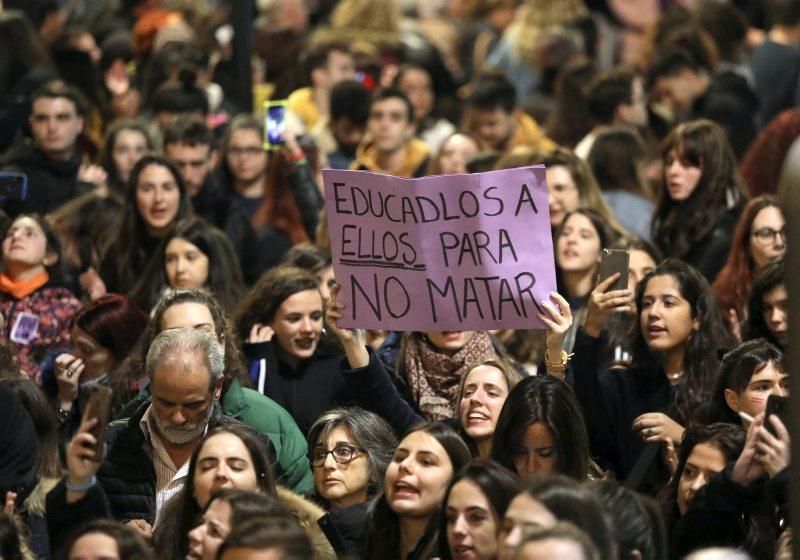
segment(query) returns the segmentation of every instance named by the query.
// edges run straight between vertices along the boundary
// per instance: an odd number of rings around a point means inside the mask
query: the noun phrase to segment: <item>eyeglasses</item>
[[[757,242],[764,245],[774,242],[776,236],[780,236],[783,242],[786,243],[786,232],[785,227],[780,230],[776,230],[768,227],[764,227],[754,231],[752,235],[756,238]]]
[[[235,147],[233,146],[228,148],[228,153],[232,156],[240,157],[245,155],[249,157],[253,157],[265,152],[261,147],[250,146],[252,147]]]
[[[365,453],[364,449],[344,444],[339,444],[331,450],[316,449],[308,454],[309,461],[313,467],[319,467],[324,464],[329,454],[332,454],[334,461],[339,464],[346,464],[352,461],[358,452]]]

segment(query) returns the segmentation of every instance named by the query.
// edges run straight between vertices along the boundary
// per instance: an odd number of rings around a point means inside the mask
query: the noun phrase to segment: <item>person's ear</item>
[[[52,251],[48,250],[45,255],[44,260],[43,258],[43,263],[45,267],[50,267],[54,265],[58,262],[58,254]]]
[[[405,128],[404,139],[407,141],[413,138],[415,133],[416,128],[415,123],[411,122],[409,122]]]
[[[731,389],[725,389],[724,394],[725,399],[726,403],[730,409],[737,413],[740,411],[738,401],[738,394]]]
[[[701,324],[700,319],[696,317],[692,321],[692,329],[693,333],[698,332],[701,326]]]
[[[221,397],[222,388],[224,379],[224,374],[219,376],[219,378],[215,386],[214,391],[214,401],[219,401]]]

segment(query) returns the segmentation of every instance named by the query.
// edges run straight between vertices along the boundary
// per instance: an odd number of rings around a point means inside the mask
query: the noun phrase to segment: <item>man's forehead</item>
[[[69,110],[77,114],[77,107],[73,101],[66,97],[40,97],[35,100],[32,105],[32,113],[41,113]]]

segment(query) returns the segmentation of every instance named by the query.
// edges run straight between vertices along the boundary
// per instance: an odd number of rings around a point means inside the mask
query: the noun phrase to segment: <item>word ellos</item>
[[[336,280],[343,286],[340,297],[345,306],[342,326],[387,330],[445,331],[499,328],[544,328],[536,314],[542,312],[540,304],[556,286],[544,169],[543,165],[481,174],[403,179],[366,172],[324,170],[326,206]]]

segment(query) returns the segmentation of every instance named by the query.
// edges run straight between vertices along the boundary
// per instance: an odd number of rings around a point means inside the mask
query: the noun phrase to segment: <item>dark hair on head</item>
[[[0,49],[0,98],[5,98],[17,82],[18,77],[24,76],[34,69],[52,70],[52,62],[48,51],[31,20],[23,11],[9,9],[5,9],[0,12],[0,44],[13,47]]]
[[[707,408],[699,411],[698,416],[704,423],[723,422],[740,425],[741,421],[736,411],[731,409],[726,398],[726,389],[738,394],[743,392],[749,384],[752,376],[764,369],[767,365],[772,364],[779,373],[787,373],[787,366],[783,352],[777,347],[762,339],[755,339],[741,343],[726,353],[722,359],[717,379],[716,390]]]
[[[319,282],[311,272],[299,268],[287,266],[278,266],[263,274],[242,301],[234,313],[232,321],[239,333],[249,333],[255,323],[271,324],[278,309],[285,300],[296,293],[311,290],[319,291]]]
[[[767,0],[765,4],[769,26],[796,26],[800,21],[800,4],[795,0]]]
[[[369,514],[367,529],[367,538],[365,558],[381,558],[390,559],[399,558],[400,536],[399,515],[390,507],[384,491],[372,504]],[[416,432],[423,432],[436,440],[442,447],[447,455],[452,466],[453,476],[472,460],[469,449],[457,432],[445,424],[438,422],[423,422],[416,425],[408,431],[404,438]],[[418,558],[426,558],[433,550],[437,541],[438,521],[437,514],[432,514],[427,526],[416,547],[421,553]]]
[[[660,509],[652,499],[631,490],[612,480],[601,480],[588,485],[588,489],[598,497],[611,522],[617,546],[617,559],[622,560],[633,558],[633,552],[638,551],[640,560],[667,560],[666,543],[666,529]]]
[[[114,161],[114,151],[119,134],[124,131],[132,131],[137,132],[142,135],[145,140],[146,147],[146,151],[150,152],[155,150],[156,145],[149,129],[144,121],[129,119],[114,120],[106,130],[105,138],[99,156],[99,164],[105,169],[109,176],[109,184],[115,192],[124,193],[127,179],[121,176]]]
[[[328,447],[326,441],[334,429],[341,428],[352,438],[354,445],[365,450],[367,457],[368,484],[367,495],[371,498],[381,493],[383,489],[385,474],[398,442],[389,424],[382,417],[358,407],[334,408],[322,414],[314,423],[309,430],[307,436],[307,446],[311,457],[319,440],[324,447]]]
[[[525,532],[516,550],[515,560],[524,560],[524,549],[526,545],[543,541],[550,540],[571,542],[578,545],[581,550],[581,560],[599,560],[610,558],[602,555],[586,532],[572,523],[559,521],[551,527],[543,527],[537,526],[530,529]]]
[[[271,461],[268,451],[255,430],[243,424],[233,423],[211,429],[195,448],[190,459],[186,482],[180,492],[170,499],[166,505],[153,537],[155,547],[163,558],[183,558],[189,553],[188,532],[197,525],[202,513],[213,499],[210,495],[208,503],[200,504],[197,499],[194,481],[199,457],[203,448],[212,437],[222,434],[230,434],[236,436],[247,449],[258,486],[258,490],[276,499],[277,492],[270,465]]]
[[[131,172],[128,185],[127,198],[126,202],[135,209],[136,192],[141,174],[148,166],[158,166],[166,168],[172,176],[179,190],[180,196],[180,205],[178,210],[178,214],[175,219],[177,221],[191,215],[191,207],[186,192],[185,183],[179,169],[172,160],[164,156],[152,153],[145,155],[136,163]],[[143,228],[144,225],[137,211],[135,212]]]
[[[220,155],[220,171],[226,184],[233,185],[234,181],[234,176],[227,161],[229,154],[231,142],[235,133],[241,131],[251,131],[257,134],[260,143],[264,142],[264,132],[263,123],[253,115],[248,113],[240,113],[231,120],[223,137]]]
[[[178,289],[169,291],[161,297],[151,311],[148,323],[138,343],[124,367],[125,374],[119,381],[122,390],[144,375],[147,354],[152,342],[163,329],[162,323],[165,312],[173,306],[185,304],[198,304],[207,308],[212,318],[215,337],[223,344],[225,365],[222,393],[224,395],[234,379],[238,379],[243,387],[249,387],[249,377],[238,346],[238,338],[228,320],[224,310],[214,296],[205,290]]]
[[[72,549],[78,540],[85,535],[96,533],[102,534],[111,538],[116,542],[120,558],[127,560],[153,560],[154,556],[151,550],[141,537],[128,527],[117,522],[105,519],[95,519],[85,524],[71,536],[56,558],[60,560],[69,560]]]
[[[745,45],[749,24],[745,15],[736,5],[720,0],[702,0],[695,11],[695,16],[698,26],[706,32],[712,39],[722,60],[736,63],[740,63],[744,55]]]
[[[682,71],[687,70],[698,73],[704,70],[703,66],[698,62],[696,58],[686,50],[672,47],[674,48],[663,53],[654,60],[649,69],[646,78],[646,89],[649,91],[654,88],[659,79],[678,76]]]
[[[369,108],[371,96],[372,95],[368,88],[359,81],[355,80],[345,80],[335,85],[331,91],[330,96],[330,121],[333,122],[346,117],[350,122],[356,125],[366,125],[369,117]]]
[[[633,82],[638,76],[632,69],[617,67],[602,73],[595,77],[588,87],[586,97],[589,110],[596,124],[612,124],[615,119],[618,106],[632,103]]]
[[[730,464],[738,458],[744,448],[746,433],[741,425],[725,423],[716,423],[706,426],[691,426],[687,427],[677,451],[678,457],[678,466],[670,481],[662,490],[659,495],[665,515],[665,519],[668,525],[680,516],[677,503],[678,486],[689,458],[694,448],[700,444],[707,444],[720,451],[724,456],[726,462]]]
[[[504,74],[498,73],[488,73],[478,76],[473,86],[473,90],[467,101],[468,106],[479,111],[491,111],[500,108],[506,113],[512,113],[515,109],[517,104],[516,93],[514,86]]]
[[[601,554],[601,558],[614,558],[616,554],[613,527],[598,497],[590,491],[588,486],[562,474],[541,474],[522,484],[520,493],[526,493],[545,507],[560,521],[566,521],[584,529]]]
[[[270,517],[274,516],[291,518],[293,514],[277,495],[263,492],[247,491],[230,488],[223,488],[212,495],[204,510],[205,512],[214,501],[223,501],[230,506],[231,511],[230,526],[235,527],[254,517]]]
[[[635,296],[636,307],[640,316],[648,311],[643,309],[643,300],[649,281],[660,276],[671,276],[676,283],[680,294],[690,305],[691,320],[698,322],[698,328],[692,331],[685,343],[683,364],[684,370],[675,390],[674,402],[677,422],[684,424],[692,417],[696,409],[711,398],[718,369],[716,349],[730,347],[732,339],[718,305],[704,276],[693,267],[678,259],[670,258],[662,262],[638,284]],[[663,376],[659,359],[646,345],[640,320],[639,327],[635,329],[633,347],[633,364]],[[651,384],[652,379],[647,376],[639,381]]]
[[[641,237],[631,235],[619,239],[612,247],[618,249],[636,250],[644,252],[658,265],[663,259],[663,255],[653,243]]]
[[[165,148],[171,144],[181,144],[193,147],[200,146],[208,146],[210,150],[214,150],[214,137],[212,131],[203,118],[197,115],[189,114],[182,114],[175,117],[166,128],[164,131],[164,144]]]
[[[753,223],[760,212],[765,209],[773,207],[780,209],[776,199],[769,195],[762,195],[750,200],[745,207],[734,230],[728,255],[727,262],[717,276],[712,287],[716,296],[724,310],[735,309],[739,312],[746,307],[753,279],[757,271],[752,257],[751,246]]]
[[[209,110],[209,102],[205,91],[196,84],[197,76],[196,71],[187,67],[179,69],[176,80],[168,81],[157,88],[152,97],[150,104],[155,113],[191,113],[198,112],[205,116]]]
[[[41,215],[37,213],[24,213],[18,215],[12,220],[8,222],[8,226],[3,233],[3,239],[8,235],[8,231],[13,227],[16,222],[23,218],[28,218],[34,221],[41,229],[45,237],[46,242],[45,251],[45,257],[49,254],[54,255],[56,259],[53,263],[45,267],[52,278],[60,279],[62,268],[62,247],[58,237],[48,221]]]
[[[457,472],[451,481],[445,494],[442,505],[439,511],[439,551],[443,560],[452,560],[452,553],[448,544],[446,528],[448,524],[447,504],[454,487],[458,482],[468,481],[478,487],[487,500],[491,509],[490,514],[494,520],[495,526],[499,528],[509,504],[517,492],[518,477],[492,460],[476,459],[467,464],[464,468]]]
[[[47,83],[34,92],[31,97],[31,108],[38,99],[47,99],[64,98],[72,102],[78,115],[83,117],[87,115],[89,108],[88,101],[78,88],[60,80],[54,80]]]
[[[652,195],[650,187],[644,173],[644,164],[648,157],[648,153],[643,138],[634,128],[625,126],[607,128],[598,134],[587,157],[587,161],[599,186],[603,191],[614,190],[623,190],[650,199]]]
[[[0,557],[4,560],[29,560],[33,557],[30,552],[24,538],[23,534],[13,516],[9,516],[4,513],[0,513]]]
[[[119,365],[129,355],[143,333],[147,323],[147,317],[143,311],[126,297],[116,294],[106,294],[83,308],[75,318],[74,325],[82,330],[112,355],[115,365]]]
[[[63,472],[59,452],[59,435],[60,423],[50,403],[41,388],[28,376],[18,376],[10,378],[0,379],[0,383],[4,384],[12,389],[32,419],[38,442],[35,470],[37,475],[40,479],[50,478],[55,479],[61,478]]]
[[[350,55],[350,46],[347,41],[331,40],[329,41],[320,41],[313,43],[302,53],[300,62],[311,84],[314,70],[327,67],[328,59],[332,52],[339,52]]]
[[[370,112],[376,104],[389,99],[398,99],[402,101],[406,108],[407,112],[407,123],[413,123],[415,118],[414,107],[409,99],[400,89],[393,87],[383,87],[373,92],[370,104]]]
[[[201,218],[190,217],[176,223],[173,229],[163,237],[156,252],[157,257],[151,260],[139,283],[131,292],[131,298],[140,303],[144,307],[149,309],[158,299],[163,290],[169,283],[166,271],[168,244],[175,239],[182,239],[197,247],[208,260],[208,273],[203,288],[211,292],[226,310],[232,310],[238,304],[244,291],[244,283],[238,258],[226,234]]]
[[[242,548],[264,551],[270,550],[276,553],[281,560],[312,560],[315,556],[311,541],[306,531],[292,518],[271,516],[252,518],[237,526],[232,526],[232,530],[219,549],[217,558],[224,559],[227,553],[233,549]]]
[[[532,376],[522,380],[510,391],[498,418],[493,437],[491,458],[510,470],[516,472],[515,459],[525,434],[529,426],[538,423],[544,424],[551,434],[555,444],[556,464],[556,472],[564,474],[580,481],[586,481],[592,473],[593,465],[590,456],[588,435],[581,410],[572,389],[564,382],[549,376]]]
[[[770,330],[764,318],[765,309],[764,298],[767,293],[782,285],[786,286],[786,277],[784,259],[779,259],[765,267],[754,280],[748,302],[748,315],[746,333],[746,339],[762,338],[782,349],[782,344]]]
[[[547,118],[545,128],[549,137],[562,146],[573,147],[593,128],[592,119],[586,99],[586,84],[591,82],[597,71],[593,62],[585,57],[579,57],[563,66],[559,73],[555,85],[555,106]]]
[[[295,245],[287,251],[281,261],[281,265],[291,266],[307,270],[316,275],[321,274],[324,270],[332,265],[332,257],[330,251],[308,242]]]
[[[742,183],[733,151],[722,128],[710,120],[701,119],[681,124],[674,128],[662,143],[661,151],[666,170],[674,158],[701,169],[701,174],[690,196],[684,201],[673,201],[666,188],[662,188],[653,221],[653,241],[666,255],[674,257],[685,257],[693,248],[715,225],[720,217],[728,211],[729,207],[743,198]]]
[[[18,377],[24,376],[20,369],[17,353],[12,342],[5,338],[0,338],[0,379],[14,379]]]

